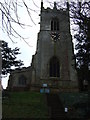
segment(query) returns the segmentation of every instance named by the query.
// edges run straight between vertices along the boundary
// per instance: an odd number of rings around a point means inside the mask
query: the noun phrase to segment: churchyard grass
[[[77,93],[73,92],[70,93],[66,92],[67,93],[62,92],[64,93],[59,93],[59,96],[63,104],[64,108],[66,108],[64,107],[68,108],[67,116],[70,118],[80,118],[84,119],[84,118],[88,117],[88,109],[89,111],[88,102],[88,94],[90,93],[86,92],[81,92],[83,93],[75,92]]]
[[[45,94],[42,94],[38,92],[11,92],[9,98],[4,98],[3,101],[2,108],[3,118],[39,118],[43,119],[41,118],[46,118],[46,119],[50,117],[48,113],[48,106],[47,106]],[[67,117],[70,118],[79,118],[83,119],[83,118],[87,117],[88,105],[88,92],[81,92],[83,93],[76,92],[78,93],[73,92],[69,93],[67,93],[63,92],[59,93],[60,100],[62,101],[63,106],[68,108]]]
[[[2,108],[2,112],[3,118],[47,118],[48,116],[48,109],[45,98],[45,94],[42,94],[38,92],[11,92],[9,98],[4,98],[3,101]]]

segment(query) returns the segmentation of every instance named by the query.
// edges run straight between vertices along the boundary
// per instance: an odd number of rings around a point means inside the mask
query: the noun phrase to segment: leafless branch
[[[31,20],[34,24],[35,25],[36,25],[34,21],[31,16],[31,14],[27,5],[24,0],[22,0],[24,5],[25,6],[29,16]]]
[[[32,11],[36,13],[37,13],[37,11],[28,7],[29,6],[25,0],[17,1],[19,0],[2,0],[0,3],[0,8],[1,18],[1,22],[2,26],[0,26],[1,29],[2,27],[3,32],[6,33],[7,33],[8,37],[14,42],[12,39],[12,37],[18,38],[18,37],[24,40],[27,39],[23,37],[21,33],[18,33],[16,29],[15,29],[13,25],[15,25],[15,24],[22,28],[23,29],[26,27],[33,27],[29,24],[23,23],[20,18],[18,10],[21,8],[24,8],[22,7],[26,8],[26,10],[30,19],[30,22],[31,20],[33,24],[36,25],[32,17],[31,13]],[[37,7],[39,7],[35,4],[34,0],[32,0],[33,4]]]

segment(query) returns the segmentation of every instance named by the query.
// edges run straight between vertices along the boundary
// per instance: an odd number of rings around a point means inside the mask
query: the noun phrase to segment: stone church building
[[[75,62],[73,58],[74,52],[73,48],[72,37],[70,31],[70,25],[69,10],[69,6],[67,2],[67,9],[65,10],[61,9],[57,9],[57,5],[54,1],[54,5],[53,9],[49,8],[46,8],[46,10],[43,6],[43,0],[41,3],[40,22],[40,30],[38,34],[37,41],[37,46],[35,55],[32,56],[32,61],[31,66],[27,67],[28,68],[17,69],[10,74],[8,85],[8,89],[13,91],[18,90],[33,90],[40,91],[44,84],[50,91],[78,91],[78,84],[77,75],[76,71],[74,67],[75,66]]]

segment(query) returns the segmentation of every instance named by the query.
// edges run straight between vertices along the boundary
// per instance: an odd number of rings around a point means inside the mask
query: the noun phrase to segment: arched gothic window
[[[59,31],[59,22],[57,18],[53,18],[55,19],[52,19],[51,24],[51,31]]]
[[[19,85],[26,85],[26,77],[24,75],[20,75],[19,78]]]
[[[49,73],[50,77],[60,77],[60,70],[59,59],[58,61],[57,56],[56,58],[55,56],[51,58],[50,61]]]

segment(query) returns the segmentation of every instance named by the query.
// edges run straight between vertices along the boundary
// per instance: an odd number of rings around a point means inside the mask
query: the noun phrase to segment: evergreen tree
[[[86,80],[89,82],[90,74],[90,13],[89,15],[90,11],[89,9],[90,5],[90,2],[81,2],[77,1],[77,3],[73,2],[71,4],[71,17],[73,20],[74,24],[78,25],[77,26],[76,28],[77,32],[74,37],[75,37],[76,41],[76,45],[75,48],[77,51],[76,55],[75,55],[77,63],[76,61],[76,67],[78,71],[79,80],[80,84],[83,84],[83,81]]]
[[[4,41],[2,41],[1,51],[2,57],[2,75],[6,75],[16,68],[20,68],[23,64],[24,63],[20,60],[19,59],[18,61],[16,56],[21,53],[19,53],[19,48],[16,47],[15,49],[11,49],[8,45],[8,43]]]

